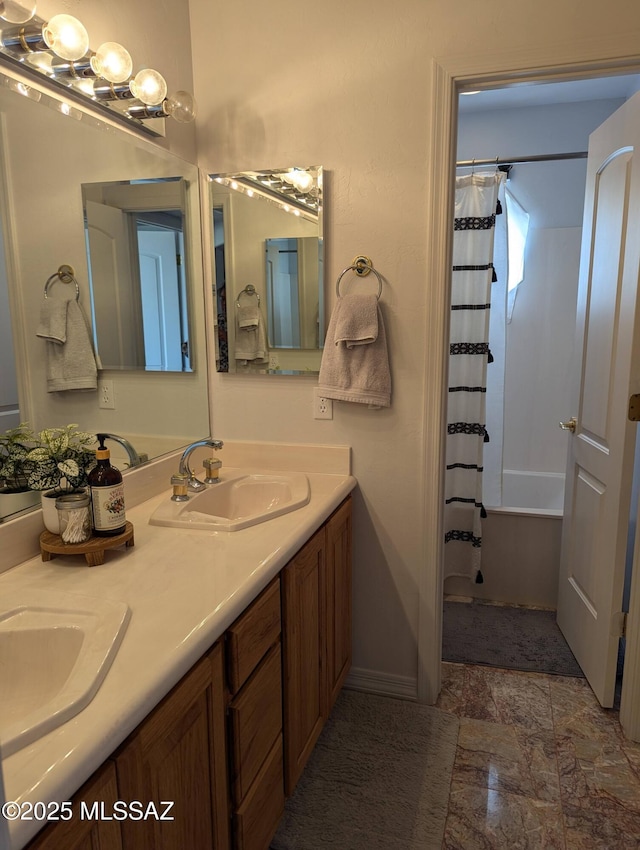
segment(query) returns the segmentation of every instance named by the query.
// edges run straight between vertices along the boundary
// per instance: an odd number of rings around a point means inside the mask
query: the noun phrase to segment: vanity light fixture
[[[94,52],[90,51],[87,31],[78,19],[66,14],[55,15],[48,22],[35,17],[35,0],[0,0],[0,18],[13,26],[2,27],[0,22],[0,52],[10,61],[72,91],[77,95],[109,108],[118,116],[141,122],[146,119],[170,117],[182,124],[195,119],[196,101],[189,92],[178,91],[167,97],[167,84],[163,76],[156,70],[145,68],[133,75],[133,62],[130,54],[123,46],[115,42],[105,42]]]

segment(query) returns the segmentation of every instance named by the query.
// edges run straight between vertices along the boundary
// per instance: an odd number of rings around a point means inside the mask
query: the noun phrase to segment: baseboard
[[[345,687],[349,689],[377,694],[378,695],[395,697],[411,701],[417,701],[417,680],[411,677],[401,676],[360,668],[351,668],[345,682]]]

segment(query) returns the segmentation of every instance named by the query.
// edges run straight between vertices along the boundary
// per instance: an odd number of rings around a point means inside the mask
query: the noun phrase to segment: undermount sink
[[[308,478],[304,473],[231,473],[227,472],[220,482],[197,494],[191,496],[187,502],[175,502],[167,499],[155,511],[148,522],[153,525],[212,530],[236,531],[271,519],[302,507],[309,502],[310,490]]]
[[[127,604],[88,597],[13,588],[7,592],[3,587],[0,608],[0,750],[3,757],[7,757],[51,731],[86,708],[99,689],[118,650],[128,623],[130,612]]]

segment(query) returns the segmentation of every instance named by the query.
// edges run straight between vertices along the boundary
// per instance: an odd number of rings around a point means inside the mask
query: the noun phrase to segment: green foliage
[[[96,441],[95,434],[77,430],[77,424],[71,424],[64,427],[45,429],[34,435],[34,445],[28,453],[26,459],[29,466],[27,479],[29,488],[35,490],[43,490],[55,488],[66,489],[75,489],[86,484],[88,472],[95,463],[95,454],[92,448]]]
[[[27,423],[21,423],[18,427],[11,429],[0,435],[0,480],[4,482],[4,486],[11,489],[18,490],[27,488],[27,478],[30,465],[27,459],[29,454],[34,437],[32,430]]]

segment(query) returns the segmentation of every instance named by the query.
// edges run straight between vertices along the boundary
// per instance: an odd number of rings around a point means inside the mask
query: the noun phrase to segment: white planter
[[[6,487],[0,490],[0,519],[3,519],[28,508],[36,506],[39,500],[39,493],[33,490],[29,490],[20,492],[12,491]]]
[[[40,492],[41,499],[42,513],[44,527],[53,534],[59,534],[59,521],[58,514],[55,503],[56,498],[62,491],[55,489]]]

